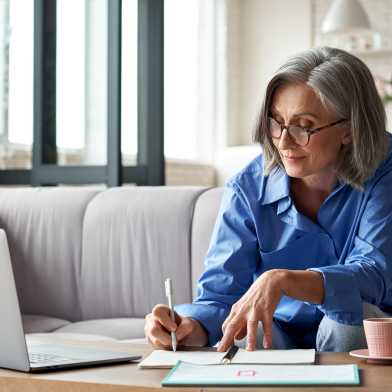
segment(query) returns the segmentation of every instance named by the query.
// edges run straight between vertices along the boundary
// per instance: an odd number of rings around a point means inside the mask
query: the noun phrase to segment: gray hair
[[[342,50],[328,47],[322,47],[305,51],[291,58],[281,66],[269,82],[267,86],[254,138],[263,147],[265,163],[264,175],[269,174],[273,169],[284,168],[280,156],[269,135],[268,128],[268,119],[274,94],[279,86],[294,83],[303,83],[311,87],[319,97],[323,105],[327,110],[331,110],[340,118],[347,120],[351,128],[352,142],[346,145],[342,145],[336,170],[339,181],[349,184],[359,189],[363,189],[364,182],[373,175],[379,165],[386,157],[389,143],[386,131],[386,116],[384,106],[376,88],[374,80],[367,66],[358,58]]]

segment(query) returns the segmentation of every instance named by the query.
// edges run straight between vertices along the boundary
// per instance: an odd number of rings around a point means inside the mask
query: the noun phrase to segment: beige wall
[[[288,56],[311,47],[312,32],[311,19],[311,0],[228,0],[228,6],[227,10],[228,22],[227,54],[228,64],[227,76],[228,82],[227,112],[228,122],[228,146],[250,144],[252,131],[255,123],[266,83],[281,62],[285,60]]]
[[[216,151],[214,164],[217,174],[217,184],[222,185],[232,175],[237,172],[258,154],[260,150],[258,146],[251,146],[252,134],[262,100],[264,90],[269,79],[280,64],[291,55],[312,47],[312,0],[227,0],[227,37],[226,46],[227,68],[226,72],[227,84],[226,110],[227,125],[226,144]]]
[[[227,0],[227,27],[228,31],[227,54],[227,87],[228,91],[227,112],[227,131],[229,136],[226,148],[222,148],[216,152],[215,165],[217,172],[218,184],[222,185],[226,179],[246,165],[261,150],[256,146],[251,146],[251,136],[256,120],[266,83],[280,63],[293,54],[319,43],[321,26],[323,19],[333,0]],[[369,67],[374,76],[388,79],[392,78],[392,0],[360,0],[369,17],[373,31],[381,34],[382,50],[356,53]],[[388,119],[388,130],[392,131],[392,104],[387,104],[386,108]]]

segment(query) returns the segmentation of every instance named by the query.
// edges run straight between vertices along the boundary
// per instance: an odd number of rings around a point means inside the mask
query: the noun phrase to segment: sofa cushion
[[[59,328],[70,324],[70,322],[66,320],[51,317],[36,315],[22,315],[23,326],[25,334],[32,333],[51,332]]]
[[[223,194],[224,188],[214,188],[203,193],[198,199],[195,206],[192,224],[191,261],[192,259],[192,291],[194,297],[196,294],[197,281],[204,269],[204,262],[205,258],[216,219]]]
[[[93,319],[127,317],[144,317],[156,303],[166,302],[164,290],[164,279],[170,276],[173,280],[175,303],[187,302],[191,300],[190,233],[194,205],[197,198],[206,188],[194,187],[124,187],[109,189],[95,197],[88,206],[84,221],[81,278],[81,303],[83,319]]]
[[[68,333],[79,334],[98,335],[118,339],[125,339],[144,338],[144,325],[145,321],[144,318],[113,318],[111,319],[100,319],[83,321],[72,323],[57,329],[54,333]]]
[[[22,188],[0,189],[0,227],[6,231],[8,240],[18,293],[22,313],[46,315],[72,321],[80,320],[81,316],[78,294],[78,280],[80,273],[80,265],[82,245],[82,229],[84,213],[88,202],[97,194],[98,190],[89,188]]]

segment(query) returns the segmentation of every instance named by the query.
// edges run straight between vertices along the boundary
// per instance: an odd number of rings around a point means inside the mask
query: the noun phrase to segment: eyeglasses
[[[271,137],[275,139],[280,139],[281,136],[284,129],[286,129],[293,141],[297,144],[302,147],[306,146],[309,142],[310,136],[322,130],[336,125],[347,120],[342,119],[318,128],[311,129],[297,125],[287,125],[281,124],[271,117],[268,117],[268,126],[269,132]]]

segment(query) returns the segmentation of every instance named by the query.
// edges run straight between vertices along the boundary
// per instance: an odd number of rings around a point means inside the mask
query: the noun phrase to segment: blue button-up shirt
[[[362,302],[372,303],[387,311],[392,311],[392,154],[390,149],[388,157],[379,167],[373,177],[366,182],[363,192],[345,184],[338,184],[324,201],[319,209],[316,222],[301,214],[296,208],[290,193],[290,177],[281,169],[267,176],[263,176],[263,155],[258,156],[243,170],[228,181],[206,258],[206,268],[199,281],[197,298],[191,304],[177,305],[176,310],[199,321],[209,333],[209,345],[214,345],[222,336],[221,327],[231,308],[263,272],[273,269],[305,270],[310,269],[321,273],[324,281],[325,292],[324,301],[320,306],[283,296],[274,314],[274,319],[289,329],[316,332],[321,318],[325,315],[341,323],[355,325],[362,324]]]

